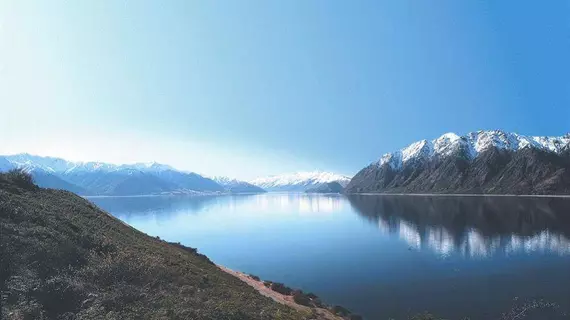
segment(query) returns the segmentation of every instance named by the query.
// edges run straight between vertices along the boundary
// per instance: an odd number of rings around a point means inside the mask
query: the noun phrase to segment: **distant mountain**
[[[52,157],[44,157],[26,154],[19,154],[7,156],[0,156],[0,171],[6,171],[16,167],[31,173],[38,184],[44,187],[63,189],[84,195],[141,195],[183,193],[224,192],[225,188],[212,180],[195,173],[179,171],[167,165],[161,164],[155,162],[118,165],[100,162],[74,162]]]
[[[227,191],[233,193],[263,193],[267,191],[259,187],[247,182],[239,180],[220,176],[216,177],[212,177],[212,181],[213,180],[220,185]]]
[[[14,165],[4,157],[2,156],[0,156],[0,172],[5,172],[10,170],[14,168]]]
[[[53,173],[53,170],[49,170],[39,163],[34,165],[31,159],[25,159],[25,155],[18,155],[16,156],[9,156],[11,160],[4,156],[0,156],[0,172],[5,172],[17,168],[22,169],[31,174],[36,184],[41,187],[47,188],[68,190],[69,191],[80,194],[87,194],[86,190],[60,178]]]
[[[150,173],[134,170],[122,169],[124,170],[113,171],[109,172],[105,171],[85,172],[76,171],[62,175],[61,178],[81,187],[88,191],[83,195],[110,195],[121,196],[138,195],[161,194],[172,192],[179,189],[177,185],[161,179]]]
[[[480,131],[461,136],[451,133],[447,133],[432,141],[422,140],[396,152],[386,154],[378,161],[371,164],[356,174],[344,191],[348,193],[377,192],[398,193],[481,193],[504,194],[570,194],[570,134],[558,137],[539,137],[527,136],[495,130],[496,131]]]
[[[250,181],[250,183],[268,191],[297,192],[304,192],[309,189],[314,188],[326,183],[333,182],[338,182],[341,186],[345,186],[350,181],[349,177],[328,172],[320,172],[316,171],[314,172],[302,172],[258,178]]]
[[[69,191],[77,194],[81,194],[86,195],[90,193],[84,188],[76,185],[60,178],[52,173],[48,173],[44,171],[40,170],[35,170],[30,172],[31,173],[35,183],[39,186],[45,188],[60,189]]]
[[[68,161],[61,158],[38,156],[25,153],[13,155],[1,156],[15,167],[26,169],[27,171],[38,170],[42,170],[46,172],[57,173],[64,173],[66,174],[78,172],[111,172],[125,170],[135,170],[150,173],[154,173],[166,170],[176,170],[170,166],[153,162],[144,163],[124,164],[119,165],[101,162],[78,162]]]
[[[337,181],[333,181],[333,182],[324,183],[319,185],[308,189],[304,192],[309,193],[342,193],[344,189],[342,185],[338,182]]]
[[[164,180],[175,185],[177,189],[194,190],[198,191],[215,192],[224,192],[224,187],[219,184],[211,179],[200,175],[196,173],[189,173],[178,171],[174,169],[166,169],[168,170],[151,171],[151,174]]]
[[[6,159],[12,163],[16,167],[25,169],[28,171],[38,170],[42,170],[46,172],[63,172],[76,164],[73,163],[60,158],[38,156],[24,153],[15,155],[5,156]]]

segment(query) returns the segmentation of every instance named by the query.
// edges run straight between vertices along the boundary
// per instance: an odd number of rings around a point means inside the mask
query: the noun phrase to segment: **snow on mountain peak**
[[[526,136],[520,135],[516,133],[510,133],[499,130],[490,130],[473,132],[460,136],[454,133],[447,133],[432,141],[422,140],[414,143],[400,150],[390,153],[384,154],[376,164],[380,166],[387,164],[396,170],[401,168],[405,164],[410,161],[429,159],[435,157],[444,157],[451,154],[460,148],[464,148],[467,152],[468,157],[474,159],[480,153],[492,147],[514,151],[529,147],[535,148],[551,152],[558,153],[570,146],[570,134],[558,137],[548,137]]]
[[[222,185],[232,184],[234,183],[238,183],[242,182],[242,181],[232,178],[225,176],[211,176],[207,178],[209,178],[214,181]]]
[[[155,162],[128,164],[118,165],[101,162],[77,162],[69,161],[59,158],[38,156],[25,153],[6,156],[3,157],[16,168],[20,168],[28,171],[39,170],[51,173],[70,173],[100,171],[107,171],[109,172],[121,170],[135,170],[147,172],[156,172],[168,170],[175,170],[173,167]]]
[[[301,191],[305,188],[314,186],[325,183],[334,182],[338,182],[344,186],[350,181],[350,177],[329,172],[314,171],[312,172],[301,172],[263,177],[248,181],[252,184],[268,190],[290,190]]]
[[[24,153],[25,154],[20,154],[5,156],[4,157],[13,167],[22,169],[29,172],[36,170],[39,170],[47,172],[54,172],[63,171],[70,166],[70,162],[59,158],[49,157],[42,157],[28,154]]]
[[[122,165],[119,167],[127,169],[133,169],[137,170],[146,171],[158,172],[170,170],[175,170],[174,168],[168,165],[158,163],[154,161],[150,162],[129,164]]]
[[[461,137],[454,133],[449,132],[432,141],[433,145],[434,153],[438,154],[447,155],[453,152],[457,147],[460,143]]]

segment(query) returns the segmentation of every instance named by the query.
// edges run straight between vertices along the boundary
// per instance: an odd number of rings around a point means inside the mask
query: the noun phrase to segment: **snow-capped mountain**
[[[421,140],[395,152],[385,154],[379,159],[360,171],[351,181],[345,190],[350,193],[366,192],[473,193],[501,193],[505,194],[536,193],[570,193],[570,134],[554,137],[527,136],[497,130],[472,132],[463,136],[447,133],[434,140]]]
[[[22,169],[32,174],[38,185],[51,188],[64,189],[84,195],[133,195],[156,194],[209,192],[224,192],[224,188],[212,180],[195,173],[179,171],[170,166],[154,162],[145,163],[125,164],[118,165],[100,162],[73,162],[59,158],[38,156],[27,154],[18,154],[7,156],[0,156],[0,171],[5,171],[15,168]]]
[[[336,181],[333,182],[323,183],[315,187],[306,189],[305,192],[308,193],[342,193],[344,189],[344,188],[341,184]]]
[[[36,170],[40,170],[49,173],[60,172],[64,172],[75,165],[73,162],[70,162],[60,158],[48,157],[44,157],[27,154],[23,153],[25,154],[20,154],[5,156],[2,157],[11,164],[13,168],[17,168],[22,169],[29,172]]]
[[[527,148],[534,148],[545,151],[556,153],[562,152],[570,143],[570,134],[558,137],[525,136],[514,133],[509,133],[498,130],[492,131],[483,131],[473,132],[463,136],[460,136],[454,133],[447,133],[434,140],[422,140],[411,144],[401,150],[383,155],[377,163],[380,166],[388,164],[394,169],[401,169],[406,163],[421,160],[428,160],[435,157],[446,157],[460,150],[464,150],[467,157],[471,160],[477,157],[480,153],[493,147],[499,149],[515,152]]]
[[[337,182],[344,187],[350,180],[350,178],[346,176],[328,172],[313,171],[315,172],[302,172],[279,175],[259,178],[249,181],[252,184],[262,188],[268,191],[282,191],[303,192],[309,189],[314,188],[323,184],[331,182]]]
[[[262,193],[266,192],[265,190],[248,182],[222,176],[211,177],[211,179],[220,185],[223,186],[226,191],[233,193]]]
[[[75,162],[53,157],[47,157],[32,155],[24,153],[15,155],[3,156],[5,160],[11,163],[12,167],[23,169],[27,171],[41,170],[50,173],[69,173],[102,171],[109,172],[125,170],[133,170],[145,172],[158,172],[168,170],[176,170],[173,167],[155,162],[124,164],[119,165],[101,162]]]

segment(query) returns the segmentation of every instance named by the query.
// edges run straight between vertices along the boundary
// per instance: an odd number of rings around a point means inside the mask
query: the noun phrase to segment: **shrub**
[[[126,283],[140,285],[146,283],[151,279],[156,279],[159,275],[153,270],[155,266],[142,262],[141,256],[134,256],[126,252],[119,252],[116,254],[112,254],[101,257],[97,257],[97,263],[91,263],[85,268],[81,272],[83,276],[102,287],[108,288],[118,283]]]
[[[312,303],[317,307],[323,308],[327,306],[326,305],[322,303],[322,301],[318,298],[314,298],[313,300],[312,298]]]
[[[7,179],[19,187],[27,190],[31,190],[38,189],[38,187],[34,184],[34,180],[31,174],[27,172],[22,169],[13,169],[9,171],[6,174]]]
[[[251,274],[248,276],[254,280],[259,281],[261,280],[260,277],[259,277],[255,275]]]
[[[32,290],[31,294],[38,302],[44,306],[44,309],[50,318],[55,318],[59,315],[69,312],[75,312],[80,308],[81,302],[85,297],[85,290],[82,284],[66,276],[57,276],[47,280],[37,287]]]
[[[139,286],[130,285],[126,283],[122,282],[114,285],[112,291],[105,292],[101,297],[101,304],[105,311],[114,311],[121,312],[125,307],[125,306],[134,304],[139,301],[144,297],[144,293]]]
[[[182,245],[180,242],[167,242],[170,244],[181,249],[191,253],[193,254],[197,254],[197,249],[195,248],[190,247]],[[160,239],[158,236],[155,238]]]
[[[292,289],[288,287],[281,283],[272,283],[271,285],[271,289],[276,292],[286,295],[291,295],[292,291]]]
[[[341,306],[336,305],[331,308],[331,312],[336,315],[343,316],[348,316],[350,313],[351,312],[347,309]]]
[[[301,305],[310,306],[311,304],[311,299],[300,290],[296,290],[292,292],[294,302]]]
[[[263,282],[264,286],[267,286],[265,287],[270,288],[272,284],[272,283],[271,281],[267,281],[267,280]]]
[[[315,293],[309,292],[309,293],[305,293],[307,294],[305,295],[311,299],[316,299],[319,297],[314,294]]]
[[[180,242],[166,242],[176,247],[193,254],[205,261],[211,264],[215,264],[205,255],[200,253],[199,254],[196,248],[194,248],[182,245]],[[156,238],[159,240],[160,238],[157,236]]]

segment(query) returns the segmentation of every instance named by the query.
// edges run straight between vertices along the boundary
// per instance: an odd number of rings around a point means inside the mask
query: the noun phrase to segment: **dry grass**
[[[289,308],[261,295],[254,289],[235,277],[221,270],[204,256],[197,253],[195,249],[168,243],[143,234],[102,211],[86,200],[69,192],[38,188],[21,179],[19,174],[0,174],[1,269],[2,307],[1,319],[200,319],[223,320],[266,319],[310,319],[310,314]]]

